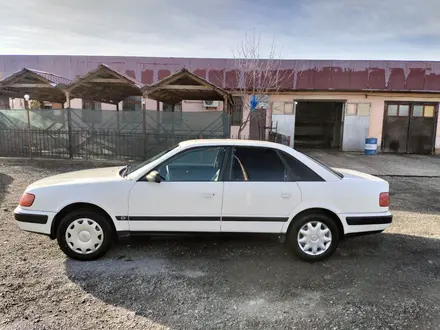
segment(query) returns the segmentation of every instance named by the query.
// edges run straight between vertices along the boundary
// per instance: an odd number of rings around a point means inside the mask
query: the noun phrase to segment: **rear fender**
[[[329,205],[323,204],[318,205],[313,203],[310,203],[306,204],[301,204],[296,207],[291,213],[289,216],[289,220],[284,224],[280,232],[284,234],[288,232],[287,231],[291,223],[296,216],[302,212],[305,211],[313,209],[321,209],[332,212],[333,213],[338,217],[345,232],[346,223],[339,216],[340,211]]]

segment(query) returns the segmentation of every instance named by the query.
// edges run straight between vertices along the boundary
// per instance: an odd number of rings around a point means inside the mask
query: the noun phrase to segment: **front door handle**
[[[215,195],[214,193],[210,193],[206,192],[207,193],[202,193],[202,197],[207,198],[211,198],[215,196]]]
[[[291,197],[291,194],[289,193],[282,193],[281,196],[283,199],[287,199]]]

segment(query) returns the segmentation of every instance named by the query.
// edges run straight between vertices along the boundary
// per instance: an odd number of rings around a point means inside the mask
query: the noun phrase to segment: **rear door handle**
[[[286,199],[291,197],[291,194],[289,193],[282,193],[281,196],[282,198]]]
[[[202,193],[202,197],[207,198],[211,198],[215,196],[215,195],[214,193],[210,193],[206,192],[207,193]]]

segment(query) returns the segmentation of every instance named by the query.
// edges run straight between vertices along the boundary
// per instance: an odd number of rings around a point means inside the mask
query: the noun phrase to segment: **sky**
[[[235,0],[45,0],[0,0],[0,54],[112,55],[129,56],[190,57],[230,58],[246,34],[256,32],[260,37],[260,57],[266,57],[274,39],[277,52],[281,58],[300,59],[440,60],[440,1],[436,0]]]

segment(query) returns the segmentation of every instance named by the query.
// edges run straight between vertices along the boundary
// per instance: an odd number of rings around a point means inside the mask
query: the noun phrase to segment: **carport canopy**
[[[41,101],[48,101],[52,102],[63,103],[66,101],[64,90],[72,81],[68,79],[55,74],[28,68],[24,68],[7,76],[0,81],[0,94],[13,98],[24,98],[24,95],[29,95],[31,99]]]
[[[232,108],[231,105],[233,104],[232,97],[227,91],[188,71],[188,70],[184,68],[175,73],[149,86],[144,86],[142,89],[145,97],[159,101],[170,105],[174,105],[183,100],[203,100],[224,101],[224,111]]]
[[[78,78],[69,85],[66,90],[70,99],[75,98],[79,98],[86,100],[113,104],[117,104],[130,96],[142,96],[141,88],[143,87],[142,83],[133,78],[119,72],[105,64],[100,64],[97,68]]]

